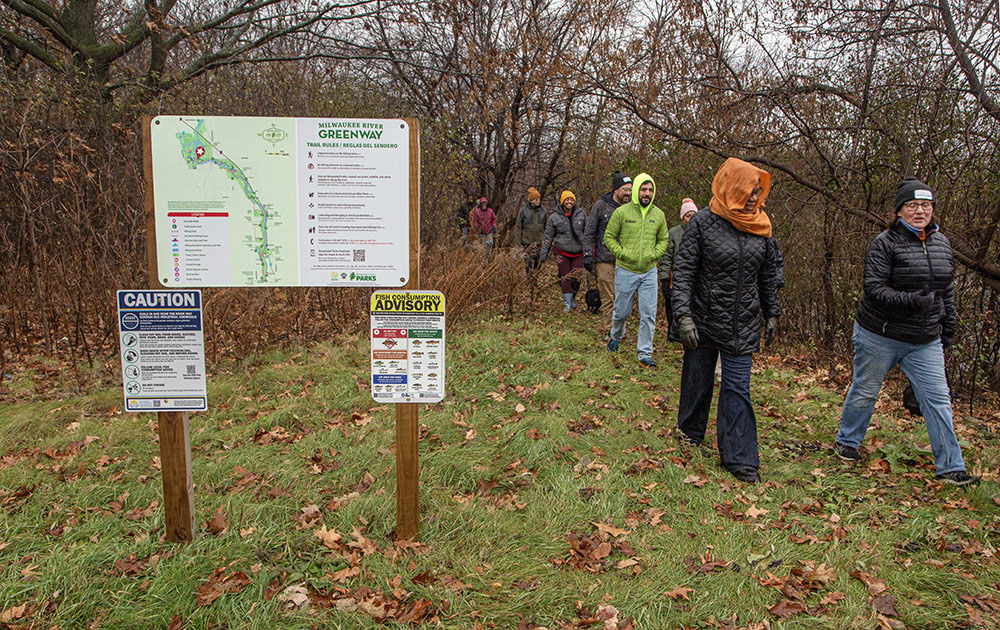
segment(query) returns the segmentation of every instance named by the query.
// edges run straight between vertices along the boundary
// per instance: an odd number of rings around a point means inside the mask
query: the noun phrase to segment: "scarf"
[[[710,203],[711,211],[730,222],[737,230],[767,238],[772,236],[772,228],[770,220],[763,210],[765,200],[769,193],[771,185],[771,178],[769,173],[737,158],[728,158],[721,166],[713,179],[712,188],[713,196]],[[747,212],[743,209],[759,179],[762,190],[752,212]]]

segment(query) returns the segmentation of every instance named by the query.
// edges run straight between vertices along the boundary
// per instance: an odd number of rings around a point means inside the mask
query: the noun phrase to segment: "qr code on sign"
[[[366,251],[363,249],[354,249],[353,252],[353,262],[365,262],[366,258]]]
[[[196,375],[197,373],[197,366],[193,364],[190,364],[186,365],[186,374],[189,375]]]

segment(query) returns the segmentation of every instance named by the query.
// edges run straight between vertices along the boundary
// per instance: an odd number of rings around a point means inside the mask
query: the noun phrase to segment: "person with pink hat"
[[[672,313],[670,292],[673,263],[678,250],[687,224],[699,209],[691,198],[684,198],[680,208],[680,217],[681,223],[671,228],[668,233],[668,247],[659,262],[658,275],[665,306],[665,313],[668,330],[668,341],[681,341],[675,335],[671,335],[672,325]]]

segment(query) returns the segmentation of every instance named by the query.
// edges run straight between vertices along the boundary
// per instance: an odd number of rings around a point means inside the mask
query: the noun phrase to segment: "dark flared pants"
[[[714,393],[715,369],[718,356],[722,355],[722,374],[717,417],[717,435],[721,464],[724,469],[731,471],[743,468],[759,468],[759,463],[756,420],[750,397],[750,384],[752,355],[731,355],[713,348],[699,348],[684,350],[678,418],[678,428],[695,443],[701,443],[705,436],[711,402]]]

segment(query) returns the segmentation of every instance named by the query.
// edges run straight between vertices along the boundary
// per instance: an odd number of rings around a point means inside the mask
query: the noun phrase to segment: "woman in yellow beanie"
[[[577,269],[583,269],[583,250],[582,239],[587,219],[586,213],[576,203],[575,193],[566,189],[560,196],[560,211],[554,212],[547,220],[541,252],[541,262],[546,261],[551,248],[555,250],[564,303],[564,311],[568,312],[576,307],[575,296],[580,287],[580,272],[572,273]]]

